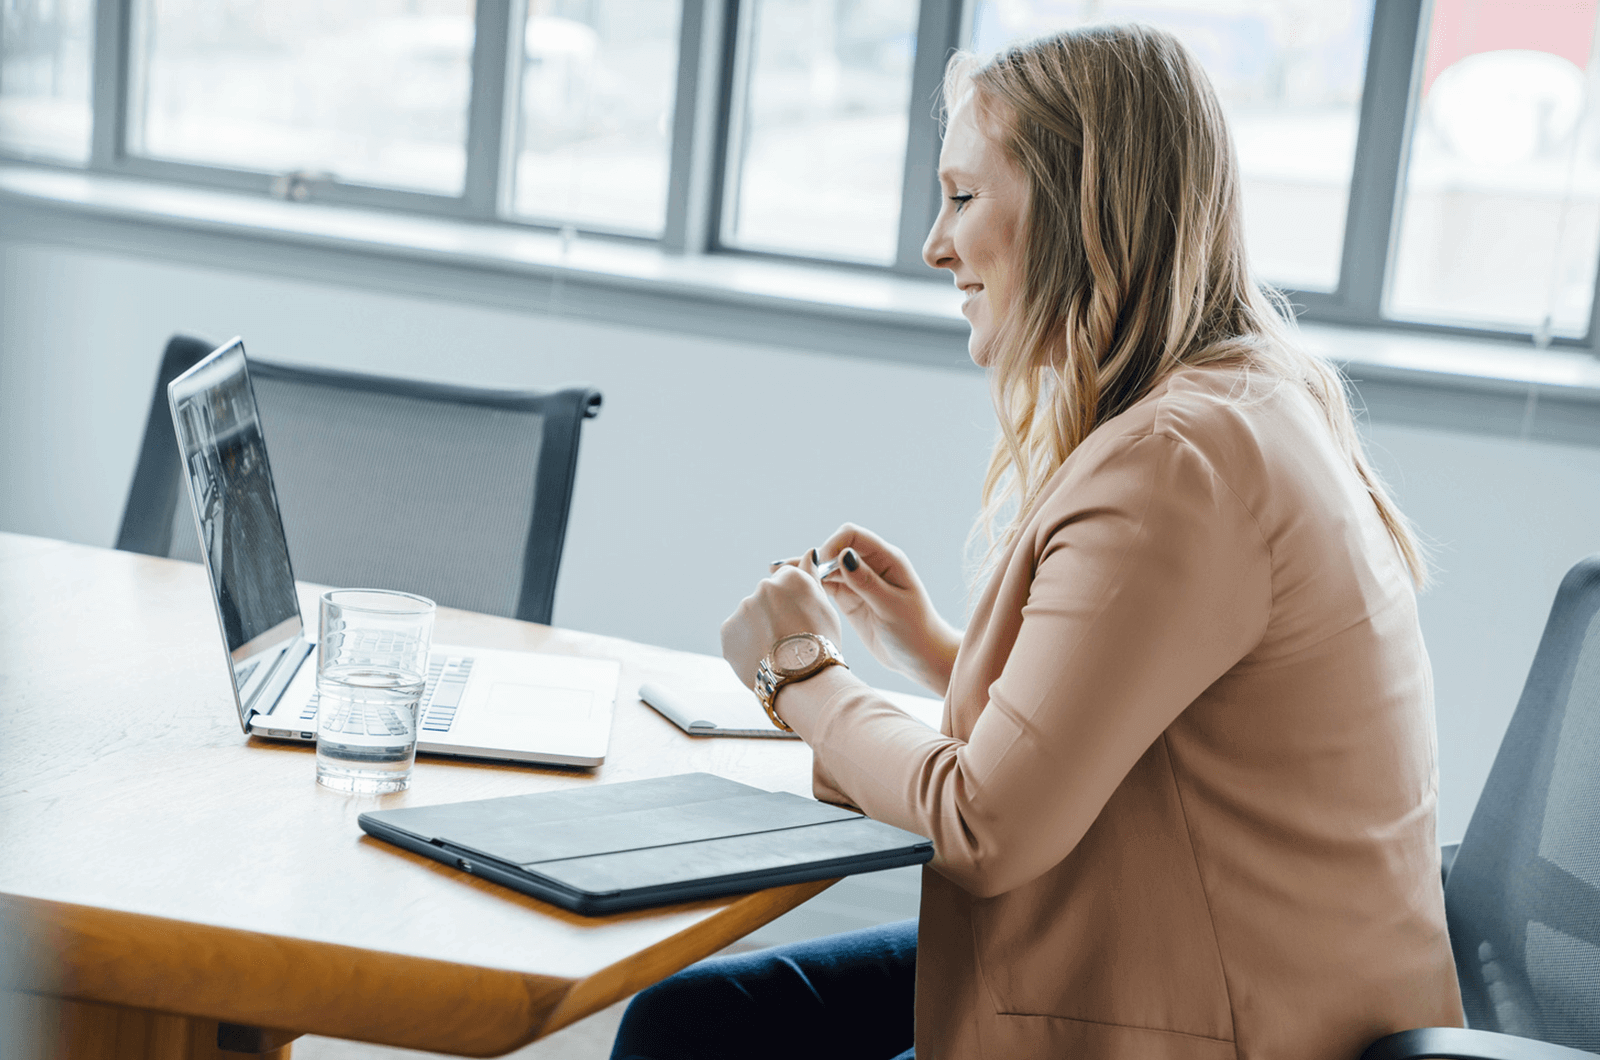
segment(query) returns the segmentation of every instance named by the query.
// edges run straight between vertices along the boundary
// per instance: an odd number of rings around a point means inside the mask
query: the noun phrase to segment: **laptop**
[[[235,337],[168,384],[168,394],[192,510],[224,644],[240,723],[245,733],[273,740],[315,741],[317,704],[314,625],[309,631],[301,615],[290,558],[243,344]],[[605,760],[621,666],[617,661],[433,645],[432,649],[419,718],[418,751],[433,754],[571,766],[597,766]]]

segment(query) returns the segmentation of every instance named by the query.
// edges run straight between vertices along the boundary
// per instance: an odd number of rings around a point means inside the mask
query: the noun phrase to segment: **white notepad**
[[[753,692],[742,688],[684,689],[646,682],[640,689],[641,699],[684,731],[695,736],[731,736],[788,739],[799,739],[796,734],[782,731],[771,723]],[[932,728],[939,728],[944,706],[941,701],[914,695],[880,690],[880,694],[908,714]]]

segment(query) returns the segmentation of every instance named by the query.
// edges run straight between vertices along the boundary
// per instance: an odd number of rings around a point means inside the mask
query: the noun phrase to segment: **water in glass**
[[[363,664],[326,667],[318,676],[317,780],[325,786],[358,794],[380,794],[404,790],[408,785],[415,754],[418,714],[425,683],[421,674],[398,668]]]

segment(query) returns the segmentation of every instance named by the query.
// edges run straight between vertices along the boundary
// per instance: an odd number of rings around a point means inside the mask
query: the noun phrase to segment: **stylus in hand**
[[[816,566],[813,572],[818,581],[822,581],[837,571],[841,565],[843,553],[840,554]],[[798,565],[800,561],[796,559],[788,559],[769,563],[770,569],[775,571],[779,567],[791,564]]]

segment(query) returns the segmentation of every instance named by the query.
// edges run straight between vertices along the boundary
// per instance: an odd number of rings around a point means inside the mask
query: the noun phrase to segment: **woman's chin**
[[[971,360],[978,366],[984,368],[989,367],[993,360],[993,337],[984,330],[974,328],[969,337],[968,349]]]

